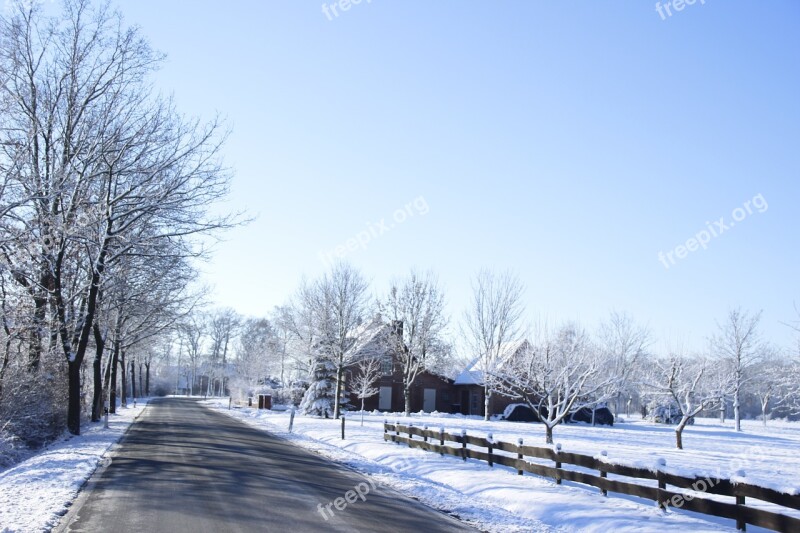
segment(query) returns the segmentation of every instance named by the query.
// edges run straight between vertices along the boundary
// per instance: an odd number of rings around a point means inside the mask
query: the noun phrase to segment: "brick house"
[[[347,386],[358,373],[357,361],[367,358],[378,358],[381,363],[381,375],[375,385],[380,393],[365,399],[365,411],[377,410],[391,412],[403,412],[405,408],[405,400],[403,392],[403,370],[401,362],[397,356],[398,338],[402,338],[402,322],[385,323],[379,315],[359,333],[360,341],[352,348],[356,353],[353,358],[357,362],[345,371],[345,390],[349,390]],[[453,380],[430,372],[420,371],[411,387],[411,412],[431,412],[435,411],[447,413],[456,412],[453,405],[458,403],[455,393]],[[348,399],[351,405],[359,409],[362,401],[351,392]]]
[[[480,362],[476,359],[454,379],[455,394],[457,401],[453,403],[458,406],[457,412],[466,415],[484,416],[485,398],[484,380]],[[494,392],[490,399],[489,411],[491,415],[502,414],[507,406],[515,403],[519,403],[520,399],[515,399]],[[529,343],[525,340],[505,343],[501,349],[501,360],[508,360],[529,347]]]

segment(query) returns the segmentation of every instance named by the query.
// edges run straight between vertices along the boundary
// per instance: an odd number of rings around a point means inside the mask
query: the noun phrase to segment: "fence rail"
[[[783,532],[800,532],[800,519],[782,514],[745,505],[748,498],[800,511],[800,496],[783,493],[773,489],[740,483],[725,479],[680,476],[663,471],[663,466],[653,470],[609,463],[600,458],[544,447],[524,446],[521,438],[518,444],[492,440],[491,435],[486,438],[469,435],[465,432],[455,434],[438,430],[385,422],[384,427],[384,440],[432,452],[487,462],[490,467],[497,464],[516,469],[519,476],[525,472],[554,479],[559,485],[564,480],[584,484],[600,489],[604,495],[611,492],[635,496],[655,501],[665,510],[670,504],[691,511],[735,520],[737,528],[744,531],[748,524]],[[625,480],[609,479],[608,474],[626,478],[654,480],[657,486],[650,486]],[[730,503],[698,496],[698,492],[733,498]],[[526,457],[554,462],[554,466],[528,461]],[[564,465],[578,466],[598,473],[566,469]],[[677,492],[669,487],[694,491],[690,493]]]

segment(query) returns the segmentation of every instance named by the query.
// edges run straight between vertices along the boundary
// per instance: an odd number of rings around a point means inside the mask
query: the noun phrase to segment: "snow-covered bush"
[[[300,405],[300,410],[301,414],[328,418],[332,416],[334,412],[334,403],[336,391],[335,379],[336,371],[336,366],[331,362],[327,360],[320,360],[316,362],[314,370],[314,380],[304,395]]]
[[[40,370],[32,371],[23,365],[11,367],[4,377],[0,407],[0,426],[6,434],[15,437],[28,448],[35,449],[47,444],[62,434],[66,426],[66,383],[64,366],[58,360],[42,359]]]

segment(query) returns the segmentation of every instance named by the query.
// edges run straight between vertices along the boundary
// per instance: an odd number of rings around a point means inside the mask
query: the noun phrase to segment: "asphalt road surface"
[[[227,416],[204,407],[189,399],[155,399],[129,431],[114,455],[109,466],[95,474],[85,495],[67,517],[61,531],[114,533],[247,532],[272,531],[289,532],[348,531],[381,532],[393,531],[430,532],[474,531],[445,515],[390,490],[374,485],[367,478]]]

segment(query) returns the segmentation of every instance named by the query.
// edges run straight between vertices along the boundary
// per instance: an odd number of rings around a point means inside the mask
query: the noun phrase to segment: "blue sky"
[[[206,280],[215,286],[215,302],[250,315],[265,315],[294,291],[303,273],[314,278],[327,268],[321,257],[359,237],[366,244],[344,255],[372,280],[376,294],[412,267],[435,270],[446,287],[454,324],[469,300],[469,280],[480,267],[516,270],[527,287],[525,298],[530,318],[577,319],[591,329],[613,309],[630,312],[663,342],[681,341],[699,349],[731,306],[764,311],[763,330],[768,338],[788,347],[793,337],[781,321],[795,320],[794,303],[800,305],[798,240],[800,185],[800,3],[788,0],[765,2],[699,0],[663,20],[652,2],[499,2],[366,0],[328,19],[320,2],[300,0],[233,2],[121,0],[121,11],[168,57],[154,84],[188,114],[209,118],[219,113],[233,130],[223,154],[235,173],[228,209],[246,208],[258,220],[229,234],[204,269]],[[726,226],[736,214],[742,219],[695,251],[675,250],[723,217]],[[671,252],[674,263],[659,261],[659,252]],[[749,201],[752,213],[733,212]]]

